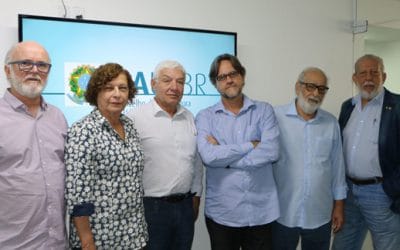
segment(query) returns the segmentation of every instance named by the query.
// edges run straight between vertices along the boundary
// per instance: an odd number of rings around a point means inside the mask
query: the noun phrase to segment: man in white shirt
[[[182,65],[175,61],[163,61],[156,66],[151,83],[152,88],[155,93],[154,99],[130,112],[128,116],[132,118],[139,133],[145,156],[145,164],[143,176],[145,217],[148,225],[149,239],[146,249],[152,250],[159,249],[190,250],[194,234],[194,223],[197,217],[202,189],[202,163],[197,151],[196,140],[197,133],[193,116],[190,111],[180,105],[184,89],[186,72]]]

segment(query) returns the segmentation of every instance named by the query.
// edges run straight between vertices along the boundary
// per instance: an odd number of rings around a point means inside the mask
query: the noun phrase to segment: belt
[[[383,182],[383,178],[381,177],[376,177],[365,179],[358,179],[350,177],[347,177],[353,184],[358,185],[368,185],[381,183]]]
[[[159,197],[147,197],[149,198],[157,200],[162,200],[167,202],[174,203],[180,202],[186,199],[194,196],[196,194],[194,193],[189,192],[185,193],[181,193],[173,194],[167,196]]]

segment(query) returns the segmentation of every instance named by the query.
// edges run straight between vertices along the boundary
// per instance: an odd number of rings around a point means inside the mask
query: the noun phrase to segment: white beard
[[[35,98],[41,95],[42,92],[46,84],[41,85],[37,84],[23,84],[22,82],[15,78],[16,77],[12,74],[11,78],[9,78],[9,81],[11,85],[19,94],[28,98]]]
[[[314,114],[321,105],[321,100],[318,100],[318,103],[314,103],[307,101],[304,97],[301,92],[300,92],[297,99],[297,102],[302,110],[303,110],[303,112],[309,115],[310,115]]]
[[[362,98],[362,99],[371,100],[379,94],[383,89],[383,85],[381,85],[375,90],[370,93],[366,91],[361,87],[363,87],[367,85],[371,85],[371,84],[375,85],[375,84],[368,81],[366,82],[364,82],[360,88],[359,86],[359,92]]]

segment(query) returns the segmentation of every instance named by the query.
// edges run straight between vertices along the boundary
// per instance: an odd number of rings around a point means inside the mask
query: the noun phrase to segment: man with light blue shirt
[[[345,202],[345,211],[346,221],[341,232],[336,235],[333,244],[333,249],[337,250],[348,249],[357,250],[361,249],[368,230],[370,231],[373,244],[375,250],[400,250],[400,96],[390,92],[383,87],[386,77],[383,61],[379,56],[368,54],[358,59],[355,64],[355,71],[352,78],[359,91],[358,95],[345,101],[342,106],[339,119],[343,137],[343,145],[349,191],[347,200]]]
[[[345,169],[342,151],[342,145],[340,131],[338,123],[335,116],[319,108],[328,90],[326,74],[320,69],[315,67],[308,67],[301,72],[295,85],[295,90],[297,97],[292,103],[274,108],[280,130],[280,153],[279,160],[274,166],[274,175],[277,183],[281,217],[273,225],[273,249],[278,250],[282,249],[295,250],[301,237],[302,250],[328,250],[330,245],[331,229],[335,232],[341,229],[344,221],[343,212],[343,201],[346,197],[346,190]]]
[[[209,75],[211,81],[217,89],[221,96],[221,101],[214,105],[199,112],[196,118],[196,124],[198,132],[197,141],[199,152],[206,168],[206,186],[205,209],[206,223],[213,250],[258,250],[271,249],[271,223],[279,217],[279,208],[276,187],[272,171],[272,163],[277,160],[279,149],[279,130],[272,107],[268,103],[251,100],[242,93],[245,75],[245,69],[236,57],[229,54],[224,54],[219,56],[212,62]]]

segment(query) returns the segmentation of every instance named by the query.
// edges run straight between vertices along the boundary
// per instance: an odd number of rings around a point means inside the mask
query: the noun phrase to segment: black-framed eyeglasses
[[[232,71],[226,74],[223,74],[216,76],[216,80],[219,81],[224,81],[228,78],[226,77],[230,77],[232,79],[237,77],[238,75],[239,77],[239,72],[236,71]]]
[[[326,93],[329,89],[329,87],[325,86],[320,86],[316,84],[312,83],[304,82],[299,81],[299,83],[305,86],[306,90],[310,92],[314,92],[317,88],[318,89],[318,93],[321,94],[326,94]]]
[[[8,62],[8,65],[16,64],[18,67],[20,71],[26,72],[30,72],[33,68],[35,65],[37,69],[37,70],[42,73],[47,73],[50,71],[51,65],[51,64],[44,62],[36,62],[29,60],[19,60],[21,61],[16,61]]]

